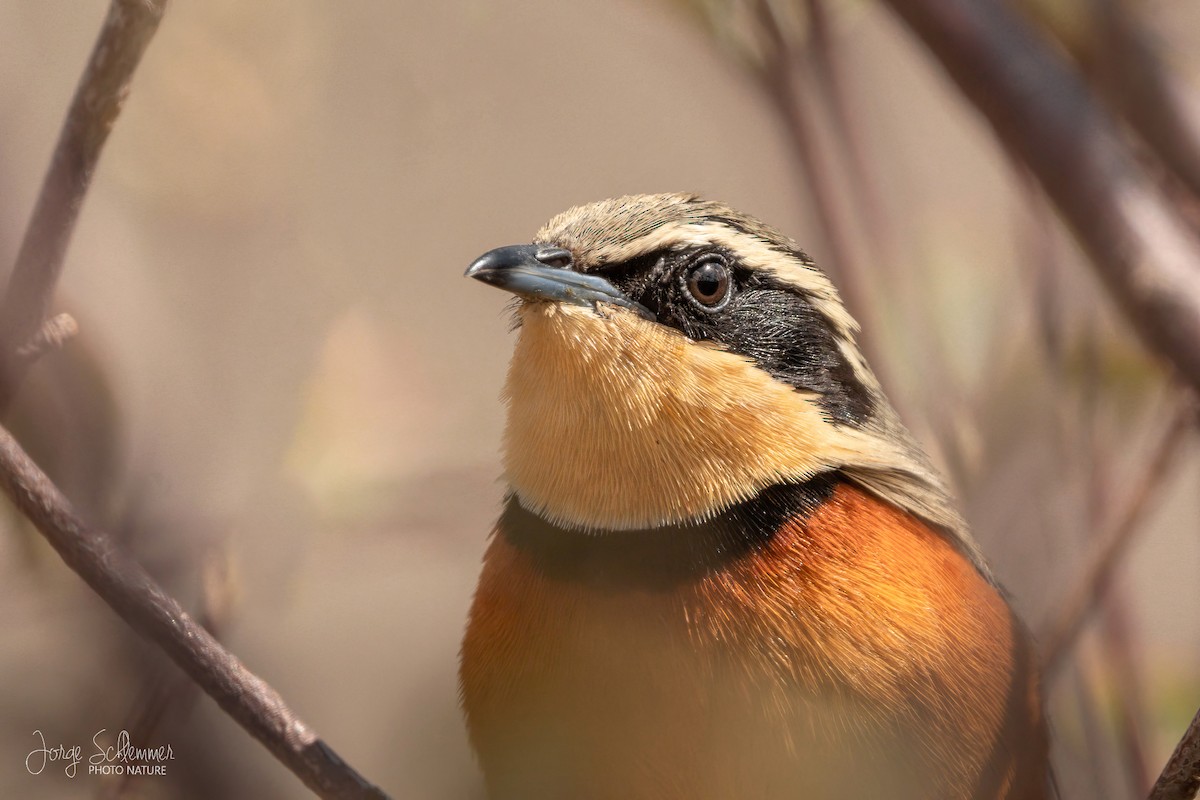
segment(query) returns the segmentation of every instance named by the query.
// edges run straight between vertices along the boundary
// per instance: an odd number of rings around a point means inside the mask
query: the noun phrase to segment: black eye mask
[[[855,425],[865,422],[873,412],[874,402],[843,354],[830,325],[801,292],[767,274],[742,267],[730,251],[711,247],[695,247],[682,250],[657,252],[618,264],[605,265],[597,270],[624,293],[656,314],[658,323],[675,328],[693,340],[717,342],[731,352],[747,357],[776,379],[798,389],[818,393],[820,405],[833,423]],[[687,297],[686,274],[698,260],[716,255],[730,268],[729,296],[712,310]]]

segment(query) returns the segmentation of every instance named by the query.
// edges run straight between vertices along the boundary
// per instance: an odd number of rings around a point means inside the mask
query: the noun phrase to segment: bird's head
[[[945,531],[979,562],[974,546],[939,477],[898,420],[855,342],[857,328],[830,281],[790,238],[731,208],[684,193],[622,197],[573,208],[553,218],[529,244],[494,249],[473,262],[466,275],[516,294],[519,335],[505,388],[509,411],[504,447],[506,476],[523,506],[560,525],[595,531],[632,529],[702,521],[774,484],[803,481],[834,470]]]

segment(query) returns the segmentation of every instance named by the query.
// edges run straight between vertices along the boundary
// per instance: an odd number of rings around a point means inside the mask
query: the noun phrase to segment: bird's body
[[[487,553],[463,648],[460,685],[470,733],[494,798],[1043,798],[1046,784],[1046,745],[1034,661],[1025,635],[991,578],[936,475],[896,419],[853,343],[854,326],[827,280],[788,239],[729,209],[682,194],[624,198],[571,210],[550,223],[531,248],[498,250],[473,265],[472,274],[522,294],[519,341],[509,373],[505,465],[511,491]]]

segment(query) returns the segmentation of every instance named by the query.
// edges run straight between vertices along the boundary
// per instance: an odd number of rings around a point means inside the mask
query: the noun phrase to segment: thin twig
[[[895,248],[890,221],[885,211],[874,173],[870,168],[862,135],[863,128],[850,100],[842,61],[839,57],[827,0],[806,0],[810,33],[809,42],[815,68],[813,73],[831,124],[836,133],[835,142],[846,162],[849,185],[855,197],[855,207],[862,209],[866,238],[879,262],[888,265],[893,265]]]
[[[786,132],[791,151],[804,173],[804,183],[811,195],[814,211],[826,241],[833,267],[841,279],[842,292],[852,313],[863,314],[867,303],[850,237],[849,222],[841,209],[835,189],[836,179],[831,170],[829,161],[819,149],[816,131],[803,107],[801,95],[795,81],[793,44],[783,30],[766,0],[758,0],[754,4],[757,20],[764,37],[763,48],[763,62],[754,77],[778,114]]]
[[[1121,772],[1131,796],[1141,796],[1151,784],[1142,725],[1145,706],[1137,659],[1133,644],[1133,622],[1128,618],[1126,593],[1119,583],[1106,582],[1106,593],[1095,598],[1098,618],[1096,627],[1102,656],[1107,666],[1107,680],[1117,689],[1111,712],[1115,719],[1114,746],[1123,759]],[[1080,424],[1075,445],[1076,463],[1085,475],[1084,507],[1075,517],[1083,522],[1086,552],[1091,552],[1093,545],[1104,543],[1100,537],[1110,526],[1114,511],[1113,496],[1115,465],[1115,452],[1101,418],[1104,396],[1102,344],[1093,314],[1086,313],[1079,332],[1081,347],[1080,401],[1074,413]]]
[[[1200,710],[1194,717],[1154,785],[1147,800],[1192,800],[1200,789]]]
[[[60,348],[70,339],[77,335],[79,330],[77,321],[68,313],[60,313],[44,322],[40,328],[28,342],[16,348],[14,355],[18,362],[24,364],[30,364],[35,361],[43,354],[48,351]]]
[[[4,429],[0,427],[0,483],[18,509],[28,517],[62,557],[133,629],[159,647],[232,717],[316,793],[324,798],[386,798],[383,792],[360,776],[294,715],[274,689],[251,673],[103,532],[85,526],[65,498]],[[103,146],[127,96],[133,74],[165,11],[167,0],[114,0],[75,94],[0,306],[0,413],[9,406],[33,357],[71,331],[65,320],[46,322],[70,239]]]
[[[1094,37],[1083,46],[1079,58],[1085,70],[1132,128],[1196,198],[1200,198],[1200,116],[1190,88],[1165,66],[1151,39],[1151,35],[1136,17],[1127,0],[1094,0]]]
[[[922,40],[969,100],[985,115],[1005,147],[1034,174],[1088,253],[1108,291],[1152,351],[1168,361],[1191,387],[1200,390],[1200,244],[1130,154],[1110,115],[1095,100],[1064,59],[999,0],[885,0]]]
[[[1185,434],[1195,425],[1196,409],[1190,397],[1183,402],[1158,441],[1144,472],[1136,482],[1122,510],[1115,515],[1112,530],[1101,538],[1101,546],[1066,601],[1059,605],[1060,611],[1039,638],[1043,643],[1042,671],[1044,681],[1049,682],[1073,647],[1085,624],[1109,585],[1112,575],[1142,522],[1145,513],[1151,506],[1151,501],[1162,488],[1163,480],[1187,438]]]
[[[1123,794],[1115,791],[1119,782],[1115,780],[1111,754],[1112,750],[1111,738],[1104,724],[1106,712],[1102,707],[1101,693],[1098,687],[1099,682],[1096,676],[1097,667],[1091,659],[1083,659],[1072,664],[1071,670],[1075,707],[1082,734],[1081,755],[1086,760],[1081,766],[1088,782],[1091,793],[1086,796],[1091,800],[1110,800],[1115,797],[1128,800]]]
[[[200,687],[185,674],[156,659],[142,682],[147,686],[139,696],[122,729],[129,733],[130,742],[152,741],[172,718],[181,718],[190,712],[201,695]],[[220,631],[228,617],[233,601],[233,589],[224,542],[209,547],[201,559],[201,582],[199,608],[195,621],[215,638],[219,639]],[[137,796],[138,778],[127,773],[102,786],[96,797],[100,800],[114,800]]]
[[[57,282],[63,267],[66,251],[104,143],[128,95],[131,78],[165,11],[167,0],[114,0],[74,96],[0,305],[0,412],[8,407],[31,360],[25,354],[48,316]]]
[[[1108,674],[1115,691],[1112,709],[1116,734],[1132,794],[1139,797],[1150,785],[1152,775],[1147,753],[1144,718],[1146,705],[1136,651],[1131,636],[1128,602],[1120,588],[1114,586],[1109,591],[1109,596],[1099,603],[1101,616],[1100,628],[1102,655],[1108,666]]]
[[[768,0],[754,0],[752,6],[762,37],[762,63],[755,65],[753,76],[782,123],[789,149],[803,172],[803,184],[811,199],[814,213],[829,252],[825,267],[836,275],[840,293],[848,309],[862,325],[857,337],[859,345],[885,389],[898,388],[890,369],[891,360],[883,357],[877,343],[883,329],[852,234],[853,222],[836,188],[840,183],[828,154],[822,152],[816,129],[804,105],[804,96],[796,81],[796,45],[782,27]],[[908,417],[899,394],[891,392],[893,404],[902,417]]]
[[[0,427],[0,484],[19,510],[32,521],[69,566],[138,633],[164,650],[217,704],[322,798],[386,798],[385,794],[350,767],[290,710],[276,690],[251,672],[187,614],[182,607],[103,532],[89,527],[77,516],[70,504],[7,431]]]

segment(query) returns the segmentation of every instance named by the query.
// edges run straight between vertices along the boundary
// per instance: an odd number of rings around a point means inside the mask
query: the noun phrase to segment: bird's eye
[[[554,247],[542,247],[535,254],[535,258],[540,262],[550,267],[562,269],[570,268],[573,263],[573,258],[570,251],[562,248]]]
[[[722,259],[713,257],[706,259],[692,266],[685,275],[685,284],[691,298],[706,309],[713,309],[722,305],[729,295],[730,281],[730,271]]]

